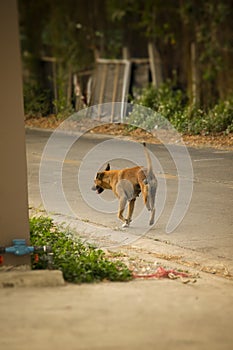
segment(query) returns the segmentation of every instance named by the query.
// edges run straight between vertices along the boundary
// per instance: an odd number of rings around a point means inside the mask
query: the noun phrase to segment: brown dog
[[[143,143],[145,153],[147,161],[147,168],[140,166],[118,170],[110,170],[110,166],[108,163],[105,170],[97,173],[92,190],[95,190],[98,194],[102,193],[105,189],[109,189],[113,191],[116,196],[119,200],[118,218],[124,222],[123,227],[127,227],[132,220],[132,216],[136,199],[142,191],[144,203],[149,211],[151,211],[151,215],[149,224],[153,226],[155,213],[155,198],[157,183],[154,173],[153,173],[151,160],[145,143]],[[123,215],[127,203],[128,201],[128,213],[126,219]]]

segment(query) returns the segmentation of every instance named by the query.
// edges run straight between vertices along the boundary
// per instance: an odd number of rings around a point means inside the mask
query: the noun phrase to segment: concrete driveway
[[[102,283],[90,285],[84,284],[80,286],[71,285],[63,287],[51,288],[42,288],[0,289],[0,306],[4,321],[0,327],[1,349],[6,350],[25,350],[31,347],[36,350],[42,349],[59,350],[66,348],[70,350],[150,350],[158,349],[165,350],[173,349],[178,350],[231,350],[233,341],[232,326],[233,316],[232,309],[233,293],[229,281],[222,281],[202,278],[196,285],[184,285],[176,281],[161,280],[157,281],[142,281],[126,283]]]

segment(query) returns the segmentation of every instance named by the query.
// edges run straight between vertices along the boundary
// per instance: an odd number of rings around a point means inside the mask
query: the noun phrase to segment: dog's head
[[[107,188],[105,183],[104,180],[106,174],[107,173],[105,172],[110,170],[110,164],[108,163],[104,171],[100,172],[98,172],[94,181],[94,185],[92,186],[92,190],[96,191],[99,195],[100,194],[105,190],[103,189]]]

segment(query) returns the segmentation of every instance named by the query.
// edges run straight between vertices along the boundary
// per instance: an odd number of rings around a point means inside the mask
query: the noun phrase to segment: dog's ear
[[[110,164],[108,163],[105,169],[105,171],[109,171],[110,169]]]
[[[102,172],[98,172],[96,176],[96,179],[101,180],[103,179],[104,175],[104,173]]]

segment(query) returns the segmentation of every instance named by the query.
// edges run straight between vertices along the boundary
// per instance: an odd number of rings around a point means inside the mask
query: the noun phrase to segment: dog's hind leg
[[[154,223],[155,212],[155,208],[154,207],[151,211],[151,217],[149,223],[149,225],[153,225]]]
[[[129,201],[128,208],[128,210],[127,221],[126,221],[128,225],[129,225],[132,220],[132,216],[134,209],[136,198],[133,198],[133,199]]]
[[[148,184],[143,184],[145,183],[141,184],[141,190],[143,198],[144,203],[149,211],[151,210],[151,208],[150,204],[149,199]]]
[[[153,225],[154,224],[155,212],[155,202],[156,186],[153,182],[153,184],[150,183],[146,184],[142,183],[144,184],[141,184],[141,190],[143,198],[144,203],[149,211],[151,212],[151,216],[150,218],[149,225]]]
[[[151,216],[150,220],[149,225],[153,225],[154,224],[155,212],[155,202],[156,188],[154,185],[151,189],[150,187],[149,197],[148,199],[150,198],[151,215]]]
[[[118,218],[124,222],[123,227],[127,227],[130,224],[133,211],[134,207],[134,188],[132,184],[129,180],[123,179],[121,179],[116,186],[116,194],[119,199],[119,203]],[[127,202],[129,202],[128,213],[127,217],[126,219],[123,215]]]

